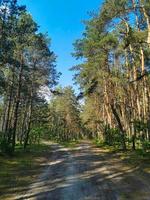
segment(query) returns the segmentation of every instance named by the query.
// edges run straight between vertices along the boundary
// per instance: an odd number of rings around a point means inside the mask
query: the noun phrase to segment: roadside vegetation
[[[149,1],[122,0],[120,1],[116,0],[110,1],[104,1],[104,2],[99,12],[94,14],[90,21],[85,22],[86,28],[82,38],[76,41],[74,45],[75,49],[74,55],[77,59],[82,58],[84,62],[72,68],[75,72],[75,81],[80,85],[81,91],[79,98],[84,97],[84,105],[81,112],[82,122],[92,138],[102,141],[110,146],[117,146],[123,150],[132,149],[132,150],[141,149],[146,152],[149,152],[150,148],[150,76],[149,74],[150,70],[149,66],[150,56],[150,15],[149,11],[150,5]]]
[[[44,91],[47,87],[50,94],[52,91],[57,82],[59,75],[56,70],[55,61],[56,56],[50,48],[50,40],[47,35],[39,32],[38,26],[30,14],[26,11],[26,7],[18,5],[16,0],[5,0],[1,2],[0,13],[0,27],[2,31],[0,33],[0,105],[0,150],[8,154],[13,154],[17,143],[19,142],[25,149],[29,143],[36,143],[41,135],[41,128],[44,133],[44,124],[46,116],[45,110],[49,107],[44,97],[45,93]]]
[[[0,198],[3,199],[10,199],[16,196],[16,195],[20,195],[25,193],[29,186],[31,184],[37,179],[40,173],[42,173],[43,169],[45,168],[44,163],[46,164],[49,159],[51,152],[50,144],[44,143],[40,143],[42,144],[32,145],[26,151],[19,145],[16,146],[16,151],[14,156],[12,157],[1,154],[0,155]]]
[[[58,86],[58,82],[60,74],[56,69],[56,55],[51,49],[51,41],[47,35],[39,32],[39,27],[27,11],[25,6],[19,6],[16,0],[3,0],[0,4],[0,119],[0,195],[8,195],[13,193],[13,188],[19,188],[31,183],[33,178],[38,175],[41,168],[40,164],[44,163],[46,158],[46,152],[50,150],[48,146],[44,146],[40,144],[41,139],[56,141],[68,147],[74,147],[81,139],[88,139],[95,142],[98,146],[116,154],[125,161],[134,165],[140,165],[146,173],[150,173],[149,163],[150,153],[150,1],[138,0],[106,0],[97,13],[92,14],[90,19],[84,23],[86,27],[82,37],[75,42],[73,56],[77,59],[81,59],[81,64],[76,66],[72,66],[71,70],[74,71],[74,81],[79,86],[80,94],[76,95],[73,87],[69,86],[63,88]],[[49,96],[47,101],[44,96]]]
[[[141,148],[139,148],[133,151],[131,147],[131,143],[130,146],[126,151],[123,151],[118,145],[112,146],[109,145],[104,142],[99,141],[97,140],[93,140],[93,142],[94,146],[99,147],[97,148],[103,149],[106,154],[114,156],[115,154],[116,158],[118,158],[126,165],[128,165],[133,167],[136,169],[137,167],[137,171],[142,177],[142,175],[146,177],[147,176],[149,176],[150,178],[150,151],[147,151],[147,152]]]

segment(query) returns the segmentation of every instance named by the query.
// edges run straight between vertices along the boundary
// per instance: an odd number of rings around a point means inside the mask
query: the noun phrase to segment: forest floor
[[[51,148],[51,143],[47,144],[42,143],[42,144],[37,145],[33,145],[31,146],[25,151],[18,145],[14,156],[7,156],[0,153],[0,200],[8,200],[15,199],[15,198],[17,194],[21,194],[28,190],[28,185],[32,184],[34,180],[38,178],[39,174],[43,171],[44,167],[51,157],[52,153]]]
[[[49,152],[46,149],[42,150],[42,154],[34,156],[31,156],[32,163],[29,171],[29,166],[26,166],[26,171],[23,165],[24,170],[13,168],[14,177],[20,172],[17,179],[21,179],[22,183],[19,180],[18,185],[13,186],[13,180],[8,178],[7,183],[1,187],[1,181],[0,184],[0,199],[19,200],[30,200],[34,199],[49,200],[150,200],[150,175],[149,170],[150,164],[150,160],[140,160],[137,162],[133,161],[134,156],[128,153],[125,154],[121,152],[116,153],[108,151],[104,148],[99,148],[87,141],[86,142],[82,142],[72,147],[63,147],[57,144],[50,144]],[[5,189],[6,185],[10,187]],[[32,181],[30,180],[32,176]],[[7,177],[9,177],[7,173]]]

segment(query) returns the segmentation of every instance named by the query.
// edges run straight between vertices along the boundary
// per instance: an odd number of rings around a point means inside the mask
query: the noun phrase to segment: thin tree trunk
[[[120,118],[116,109],[114,105],[112,104],[111,103],[111,108],[115,118],[118,124],[118,126],[120,130],[122,141],[121,140],[123,149],[124,150],[128,149],[126,147],[125,136],[125,132],[122,125]]]
[[[25,138],[24,144],[24,148],[25,150],[28,144],[29,136],[29,135],[31,127],[31,123],[32,111],[32,104],[33,92],[31,92],[31,96],[29,108],[28,121],[28,126]]]
[[[20,101],[21,88],[22,84],[23,68],[23,59],[21,59],[21,66],[19,75],[18,84],[16,99],[15,107],[14,112],[14,120],[12,132],[12,151],[13,153],[15,149],[16,137],[16,133],[18,118],[18,113]]]

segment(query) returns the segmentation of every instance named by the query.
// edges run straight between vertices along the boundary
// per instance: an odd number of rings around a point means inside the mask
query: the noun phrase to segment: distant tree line
[[[84,129],[83,129],[81,120],[80,115],[81,107],[76,97],[72,88],[73,87],[67,87],[63,88],[59,88],[59,95],[54,95],[49,104],[49,112],[48,127],[50,139],[54,139],[57,141],[62,141],[60,142],[67,141],[71,141],[80,139],[83,137]]]

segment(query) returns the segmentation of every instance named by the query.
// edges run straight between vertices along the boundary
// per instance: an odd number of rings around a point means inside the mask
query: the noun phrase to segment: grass
[[[120,150],[119,147],[115,146],[110,146],[106,144],[99,141],[93,141],[96,146],[103,149],[107,152],[112,154],[116,154],[119,158],[120,159],[125,163],[133,166],[138,167],[138,171],[142,174],[149,175],[150,177],[150,151],[148,152],[143,151],[145,150],[140,149],[140,148],[134,151],[130,150],[124,151]]]
[[[76,140],[74,141],[70,141],[60,142],[61,145],[67,148],[72,148],[76,147],[76,145],[80,142]]]
[[[150,175],[150,152],[145,153],[142,149],[138,149],[134,151],[130,151],[124,152],[120,154],[120,158],[126,163],[130,165],[137,166],[138,166],[139,171],[144,174],[144,173],[148,173],[146,174]]]
[[[26,188],[36,179],[43,168],[43,163],[46,163],[47,158],[48,160],[48,156],[50,153],[50,146],[45,144],[40,144],[38,145],[33,145],[25,151],[19,146],[16,147],[16,151],[14,156],[13,157],[3,156],[5,155],[0,155],[0,199],[7,200],[12,199],[12,196],[16,196],[16,194],[20,194],[25,191],[25,187]]]
[[[116,146],[111,146],[99,140],[93,140],[93,144],[97,146],[96,147],[102,148],[103,149],[109,152],[115,152],[119,151],[119,148]]]

